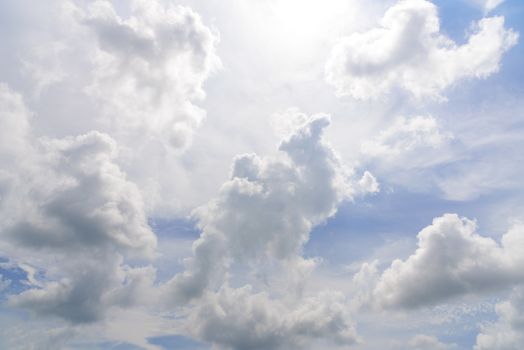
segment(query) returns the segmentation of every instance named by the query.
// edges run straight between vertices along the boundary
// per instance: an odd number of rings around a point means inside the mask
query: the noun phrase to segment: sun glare
[[[290,39],[297,42],[307,42],[321,38],[331,31],[339,20],[339,16],[343,8],[347,6],[348,1],[332,0],[276,0],[272,9],[276,20],[276,24],[282,36],[282,39]]]

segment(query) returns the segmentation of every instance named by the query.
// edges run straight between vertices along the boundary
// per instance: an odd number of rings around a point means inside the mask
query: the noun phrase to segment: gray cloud
[[[40,146],[45,150],[42,154],[35,153],[34,157],[40,157],[38,165],[42,167],[33,173],[24,173],[33,183],[46,185],[24,190],[29,195],[25,198],[18,198],[27,208],[5,232],[11,239],[19,244],[35,248],[78,249],[106,246],[151,255],[156,243],[156,239],[148,226],[139,192],[134,184],[126,180],[125,176],[112,161],[116,148],[114,141],[106,135],[94,132],[89,134],[71,138],[44,141]],[[53,177],[39,178],[40,174]]]
[[[116,142],[105,134],[94,132],[84,135],[59,139],[34,138],[28,124],[29,113],[19,95],[2,85],[0,92],[0,130],[10,130],[13,142],[3,143],[0,152],[5,159],[24,159],[29,162],[4,161],[5,180],[3,189],[1,217],[1,249],[11,257],[37,261],[52,280],[39,283],[37,287],[10,297],[9,302],[12,306],[22,307],[41,315],[54,315],[75,323],[90,322],[102,318],[109,307],[116,304],[110,295],[119,289],[123,291],[135,290],[133,282],[139,270],[125,266],[123,258],[152,258],[156,245],[156,238],[148,226],[141,197],[136,185],[126,179],[125,175],[114,162],[117,150]]]
[[[235,289],[224,287],[215,295],[210,296],[204,302],[200,304],[190,320],[189,326],[196,337],[218,345],[222,348],[238,350],[251,349],[299,349],[308,348],[308,344],[314,339],[325,338],[330,340],[333,345],[352,345],[358,340],[352,323],[348,323],[343,304],[343,300],[340,295],[327,293],[302,300],[294,305],[288,305],[284,302],[277,300],[273,300],[264,293],[253,293],[250,287],[246,287]]]

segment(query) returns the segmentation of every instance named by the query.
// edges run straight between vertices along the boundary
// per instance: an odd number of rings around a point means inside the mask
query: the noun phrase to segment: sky
[[[48,1],[0,0],[0,349],[137,349],[290,350],[294,349],[419,350],[518,350],[524,348],[524,96],[523,2],[514,0],[55,0]]]

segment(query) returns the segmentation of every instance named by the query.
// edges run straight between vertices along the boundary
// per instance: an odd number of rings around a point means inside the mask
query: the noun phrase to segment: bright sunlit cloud
[[[270,38],[273,45],[292,57],[317,55],[319,50],[326,50],[332,43],[340,32],[352,29],[358,21],[355,17],[359,8],[359,1],[317,0],[267,0],[269,1],[257,4],[252,8],[263,8],[258,14],[261,25],[259,29],[266,36]]]
[[[52,0],[0,0],[0,349],[25,350],[135,349],[156,350],[514,350],[524,348],[524,153],[524,74],[521,68],[524,5],[518,0],[215,0]]]
[[[276,20],[275,26],[282,30],[284,36],[299,41],[308,41],[319,36],[324,35],[331,30],[342,13],[346,16],[351,15],[346,11],[350,8],[351,1],[344,1],[328,0],[324,1],[314,0],[274,0],[272,4],[271,8]]]

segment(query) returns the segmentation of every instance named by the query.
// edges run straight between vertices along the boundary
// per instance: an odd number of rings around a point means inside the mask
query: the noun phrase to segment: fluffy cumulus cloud
[[[191,197],[187,190],[188,166],[180,160],[191,145],[193,137],[206,115],[206,111],[199,106],[205,96],[203,85],[209,76],[221,66],[215,51],[219,40],[217,32],[204,24],[200,16],[190,8],[159,0],[151,1],[132,0],[121,4],[102,0],[90,2],[63,0],[36,6],[25,1],[6,1],[0,5],[8,39],[0,49],[2,56],[1,77],[11,86],[15,86],[39,115],[32,124],[35,134],[60,137],[83,134],[95,130],[110,135],[118,144],[120,150],[116,160],[132,181],[137,183],[146,203],[148,212],[166,211],[170,214],[180,208],[189,211],[195,203],[182,203],[183,199]],[[9,17],[21,20],[10,21]]]
[[[406,174],[423,173],[425,183],[459,163],[473,176],[489,177],[491,172],[472,172],[466,157],[476,157],[465,142],[477,136],[468,123],[459,123],[452,136],[442,120],[420,111],[424,100],[402,98],[396,114],[418,110],[419,115],[390,119],[386,126],[372,118],[354,119],[354,135],[340,129],[344,143],[366,127],[378,129],[358,150],[360,139],[346,143],[358,162],[373,172],[349,168],[325,137],[332,118],[326,114],[307,115],[294,108],[273,116],[273,127],[281,141],[276,149],[266,151],[271,139],[265,135],[243,142],[245,127],[258,131],[259,121],[234,116],[221,126],[232,109],[242,110],[251,98],[270,100],[269,90],[277,90],[279,106],[297,91],[297,103],[309,96],[320,97],[305,107],[323,110],[322,86],[323,76],[309,85],[308,68],[300,66],[299,82],[274,81],[267,66],[277,61],[253,51],[266,31],[235,33],[238,18],[228,22],[234,4],[211,5],[194,2],[218,26],[225,26],[223,37],[231,41],[222,48],[229,76],[212,82],[213,99],[207,104],[217,118],[203,135],[194,136],[206,115],[203,105],[205,81],[222,65],[216,54],[220,35],[192,9],[166,0],[109,1],[57,0],[44,5],[26,0],[0,1],[0,22],[4,40],[0,48],[0,106],[0,348],[93,348],[137,346],[148,350],[188,343],[226,350],[356,348],[453,349],[463,345],[450,344],[445,323],[454,317],[437,315],[434,307],[465,296],[498,294],[508,300],[496,304],[493,321],[480,324],[475,350],[518,349],[524,342],[524,225],[517,221],[498,239],[478,234],[476,222],[453,214],[444,214],[418,233],[418,246],[412,238],[373,252],[372,242],[415,224],[392,222],[405,207],[381,214],[384,197],[389,211],[397,188],[380,193],[386,182],[388,189]],[[325,73],[338,94],[365,100],[404,90],[416,97],[443,98],[445,89],[463,80],[488,77],[499,70],[503,54],[518,42],[518,33],[505,27],[503,17],[486,17],[475,23],[464,43],[454,42],[441,31],[436,5],[424,0],[401,0],[388,9],[377,28],[343,37],[333,49]],[[229,178],[219,175],[225,155],[233,159]],[[521,154],[504,144],[500,151],[515,161]],[[479,1],[487,14],[503,1]],[[336,98],[332,109],[339,115],[349,105]],[[431,178],[425,176],[445,162],[446,168]],[[492,147],[488,141],[480,140],[479,154]],[[362,265],[351,281],[347,269]],[[307,40],[298,27],[294,41]],[[428,315],[428,323],[417,324],[419,315]],[[362,0],[354,9],[363,9],[370,4]],[[237,92],[252,83],[256,90]],[[354,201],[372,193],[364,204]],[[259,19],[273,15],[254,11]],[[237,50],[248,39],[253,46]],[[203,184],[212,177],[219,186]],[[512,140],[520,137],[520,129],[510,135]],[[239,135],[224,135],[224,130],[234,130]],[[377,111],[392,109],[373,104]],[[416,187],[414,177],[407,176],[412,187]],[[356,242],[366,245],[357,253]],[[227,143],[226,150],[211,149]],[[511,120],[512,131],[521,125]],[[399,336],[386,340],[381,334]],[[289,10],[284,16],[301,15]]]
[[[125,258],[152,257],[156,244],[156,238],[148,226],[141,197],[137,188],[113,162],[116,150],[115,142],[108,136],[97,132],[64,139],[36,139],[32,136],[28,121],[30,115],[24,105],[21,97],[3,84],[0,91],[1,130],[10,130],[12,142],[2,144],[1,155],[5,161],[2,175],[1,248],[2,255],[17,260],[40,263],[41,267],[47,270],[49,280],[10,299],[12,305],[24,307],[39,314],[59,316],[72,322],[88,322],[100,318],[111,304],[109,295],[119,288],[128,288],[124,283],[132,284],[138,271],[127,267],[122,263]],[[28,162],[14,162],[23,158]]]
[[[8,297],[9,306],[28,310],[37,315],[65,320],[74,326],[102,320],[120,308],[151,306],[174,307],[188,315],[188,333],[197,338],[224,348],[241,349],[303,348],[312,341],[323,339],[334,346],[352,344],[358,340],[348,314],[344,296],[333,292],[304,292],[304,284],[318,260],[302,258],[302,249],[312,229],[335,214],[338,205],[344,200],[378,190],[378,182],[368,171],[359,179],[343,166],[333,149],[324,141],[323,132],[331,121],[325,114],[305,118],[280,144],[279,154],[273,157],[262,157],[252,154],[237,156],[232,167],[231,179],[224,184],[217,198],[193,212],[202,234],[193,244],[193,256],[185,260],[185,270],[159,286],[155,286],[156,272],[152,266],[135,267],[138,262],[153,258],[157,239],[148,226],[142,198],[137,187],[115,163],[119,147],[112,138],[99,132],[57,139],[34,136],[30,123],[32,116],[17,93],[2,84],[0,96],[3,130],[10,129],[0,150],[6,169],[2,176],[2,238],[0,247],[2,255],[31,268],[31,283],[26,290]],[[247,277],[270,271],[289,280],[282,287],[274,280],[238,288],[228,287],[232,280],[244,266],[250,271]],[[21,157],[32,161],[16,162]],[[30,266],[38,266],[38,273]]]
[[[114,141],[107,135],[94,132],[77,137],[54,140],[44,140],[38,145],[42,152],[36,151],[34,155],[41,169],[34,169],[37,173],[23,174],[34,187],[16,189],[17,199],[24,208],[19,217],[15,219],[16,224],[5,230],[10,239],[26,246],[63,249],[69,247],[87,249],[91,246],[107,246],[125,250],[143,252],[151,255],[155,245],[155,239],[146,222],[141,197],[135,185],[126,180],[125,176],[112,161],[116,150]],[[27,193],[27,197],[22,197],[23,191]]]
[[[405,260],[397,259],[379,276],[371,294],[373,302],[383,307],[413,308],[436,304],[458,296],[469,294],[479,294],[503,290],[524,280],[524,260],[521,253],[524,248],[524,227],[518,224],[512,227],[502,238],[500,244],[491,238],[477,234],[475,222],[454,214],[447,214],[433,220],[433,224],[425,228],[418,234],[418,249]]]
[[[223,270],[233,261],[250,263],[275,258],[279,260],[292,260],[300,254],[301,247],[307,242],[311,229],[334,214],[338,205],[342,200],[351,196],[353,189],[348,180],[348,175],[331,147],[323,141],[323,130],[329,123],[329,118],[323,114],[306,119],[280,146],[281,156],[276,158],[262,158],[250,153],[237,157],[233,165],[231,179],[223,185],[218,197],[196,211],[195,215],[203,232],[200,238],[193,245],[194,256],[186,262],[187,270],[172,281],[174,296],[179,295],[184,299],[198,296],[209,283],[212,276],[216,277],[218,271]]]
[[[504,28],[504,17],[489,17],[479,20],[471,32],[466,43],[459,45],[440,32],[440,25],[436,5],[424,0],[402,0],[386,11],[378,27],[362,33],[355,33],[341,39],[333,49],[326,67],[326,80],[335,87],[338,95],[364,99],[375,98],[397,89],[405,90],[418,98],[426,96],[440,98],[444,89],[464,79],[484,78],[499,70],[502,54],[517,43],[518,35],[513,30]]]
[[[344,305],[344,298],[335,293],[325,293],[296,302],[292,305],[288,305],[282,301],[270,299],[265,293],[253,293],[251,287],[246,286],[242,288],[234,289],[224,287],[215,295],[210,296],[206,301],[199,305],[190,322],[190,326],[196,337],[215,344],[226,349],[301,349],[308,348],[312,341],[322,338],[328,339],[332,342],[332,346],[354,344],[357,338],[353,325],[348,320]]]
[[[485,350],[489,349],[498,350],[511,350],[521,348],[524,343],[524,289],[522,286],[514,289],[509,299],[496,305],[496,312],[499,318],[497,322],[487,324],[482,327],[481,331],[476,340],[475,350]]]
[[[175,149],[183,149],[189,146],[194,131],[204,116],[204,111],[195,106],[192,101],[203,97],[202,84],[219,62],[213,51],[218,37],[203,24],[199,16],[189,8],[175,5],[165,5],[158,1],[132,1],[130,17],[124,19],[117,14],[109,1],[99,0],[90,5],[83,21],[94,33],[98,43],[94,59],[94,82],[89,88],[89,92],[103,103],[104,118],[110,117],[120,132],[128,134],[132,137],[142,136],[149,133],[162,141],[165,146],[170,146]]]
[[[326,294],[304,300],[299,292],[293,306],[280,301],[292,297],[287,290],[284,295],[274,295],[278,288],[270,289],[270,293],[255,293],[249,285],[238,289],[229,288],[225,282],[237,272],[234,266],[246,266],[256,274],[265,266],[277,264],[287,277],[299,275],[291,280],[299,284],[315,264],[314,260],[301,258],[302,247],[308,240],[312,228],[332,216],[342,200],[350,198],[358,186],[341,163],[333,150],[323,139],[323,130],[329,123],[329,118],[323,114],[306,118],[279,146],[281,154],[273,158],[265,158],[250,154],[237,157],[233,165],[231,179],[223,185],[218,197],[194,212],[203,234],[193,243],[193,256],[185,261],[185,270],[162,286],[162,298],[175,305],[185,305],[193,300],[199,306],[193,312],[193,320],[198,338],[235,349],[258,349],[287,348],[301,344],[305,338],[324,337],[340,343],[352,343],[356,340],[351,323],[347,321],[339,302]],[[364,178],[364,187],[376,191],[378,186],[369,172]]]

